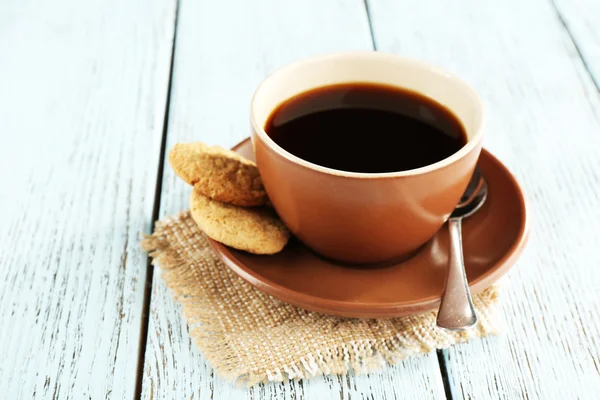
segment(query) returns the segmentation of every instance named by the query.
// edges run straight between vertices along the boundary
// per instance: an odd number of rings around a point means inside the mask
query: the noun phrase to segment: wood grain
[[[0,282],[0,397],[8,399],[133,398],[135,386],[146,263],[146,256],[139,249],[140,232],[149,232],[168,81],[174,5],[173,0],[113,0],[91,1],[62,0],[46,3],[8,0],[0,5],[0,218],[0,268],[4,274]]]
[[[363,1],[350,0],[321,2],[316,0],[298,2],[265,0],[254,2],[200,2],[182,0],[180,4],[170,115],[168,127],[167,149],[179,142],[198,140],[229,147],[249,135],[249,102],[255,87],[269,72],[294,60],[314,54],[339,50],[370,49],[372,45]],[[143,398],[163,399],[180,398],[209,399],[330,399],[395,398],[418,399],[445,397],[436,354],[404,362],[384,373],[360,377],[324,377],[309,381],[264,385],[249,389],[237,388],[217,377],[191,341],[185,321],[156,271],[152,298],[147,350],[144,371]],[[164,175],[160,215],[166,216],[188,208],[189,189],[166,166]]]
[[[595,398],[600,390],[600,269],[600,207],[600,157],[600,97],[569,35],[565,30],[551,3],[543,0],[507,1],[491,3],[466,0],[445,4],[426,0],[418,5],[384,0],[370,0],[376,42],[379,49],[421,58],[442,65],[472,83],[489,105],[489,120],[485,145],[510,167],[521,182],[527,194],[533,217],[531,241],[516,268],[505,280],[504,310],[508,322],[507,335],[455,347],[445,353],[454,398],[548,399]],[[575,3],[582,21],[600,21],[597,7],[581,0]],[[597,24],[587,26],[589,37],[581,47],[591,61],[599,50],[598,42],[590,39],[599,32]]]
[[[552,3],[557,13],[557,17],[573,41],[575,49],[582,60],[586,68],[591,75],[597,89],[600,90],[600,2],[592,0],[552,0]]]

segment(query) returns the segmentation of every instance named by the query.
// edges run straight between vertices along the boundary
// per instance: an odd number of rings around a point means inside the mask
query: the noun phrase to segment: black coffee
[[[354,83],[328,86],[312,90],[293,97],[282,104],[271,114],[266,123],[265,131],[283,149],[307,161],[334,169],[352,172],[375,173],[402,171],[422,167],[447,158],[465,145],[466,135],[462,124],[448,109],[431,99],[410,91],[384,85],[364,83]]]

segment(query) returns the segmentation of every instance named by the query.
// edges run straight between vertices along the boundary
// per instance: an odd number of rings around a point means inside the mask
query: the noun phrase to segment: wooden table
[[[58,0],[51,2],[6,0],[0,3],[0,271],[0,397],[8,399],[133,399],[392,399],[463,398],[593,399],[600,394],[600,4],[597,0],[410,1],[392,0],[212,1],[198,0]],[[165,165],[164,151],[178,142],[199,140],[228,147],[248,135],[249,101],[255,87],[271,71],[294,60],[318,53],[372,48],[432,61],[465,78],[479,91],[491,110],[485,145],[514,171],[527,192],[533,216],[531,241],[515,269],[505,279],[503,308],[507,323],[506,335],[472,342],[401,363],[382,372],[365,376],[327,376],[305,381],[237,388],[219,378],[191,342],[187,326],[160,277],[137,246],[142,234],[150,232],[155,219],[186,209],[188,190]]]

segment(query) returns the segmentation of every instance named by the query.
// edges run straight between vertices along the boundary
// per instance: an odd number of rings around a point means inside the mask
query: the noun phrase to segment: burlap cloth
[[[154,264],[161,268],[162,276],[177,301],[181,303],[192,336],[203,354],[218,373],[229,380],[252,385],[262,382],[311,378],[323,374],[344,374],[350,371],[356,374],[371,372],[404,359],[462,342],[469,338],[499,333],[502,323],[498,310],[498,291],[496,287],[489,288],[474,298],[479,320],[478,326],[465,333],[450,333],[435,328],[435,311],[419,315],[392,319],[355,319],[330,316],[304,310],[282,302],[256,289],[233,273],[217,257],[189,214],[185,212],[158,222],[154,233],[142,242],[143,248],[150,252]]]

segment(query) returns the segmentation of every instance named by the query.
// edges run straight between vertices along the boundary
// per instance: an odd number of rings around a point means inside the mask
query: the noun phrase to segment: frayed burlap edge
[[[314,349],[302,349],[291,361],[277,365],[249,365],[229,341],[231,334],[223,330],[219,315],[219,306],[211,299],[204,286],[198,283],[207,276],[200,276],[194,265],[177,243],[182,241],[177,232],[179,225],[192,230],[197,229],[187,211],[157,222],[154,234],[145,237],[141,244],[142,248],[149,252],[153,265],[160,267],[162,277],[176,300],[182,304],[183,313],[190,327],[190,334],[201,351],[218,374],[227,380],[250,386],[260,383],[284,381],[288,379],[305,379],[326,374],[344,374],[351,372],[362,374],[380,370],[387,364],[393,365],[407,358],[467,341],[471,338],[497,334],[503,331],[502,319],[499,314],[498,287],[492,286],[476,296],[474,300],[479,319],[477,327],[465,332],[446,332],[435,327],[435,311],[409,317],[380,320],[353,319],[322,315],[298,309],[299,314],[311,315],[313,319],[339,326],[351,333],[342,335],[337,332],[329,332],[329,335],[340,335],[333,344]],[[234,275],[215,255],[200,230],[191,233],[192,239],[183,239],[185,243],[193,240],[192,247],[203,252],[204,260],[229,274]],[[235,276],[241,285],[249,286],[246,282]],[[323,331],[314,333],[323,335]]]

